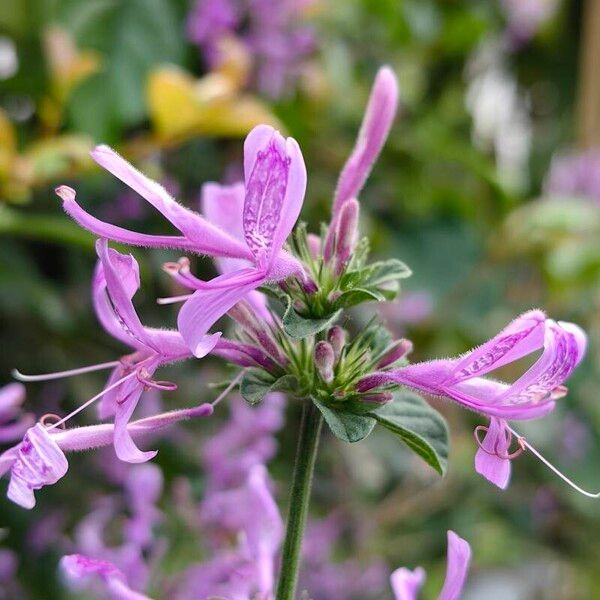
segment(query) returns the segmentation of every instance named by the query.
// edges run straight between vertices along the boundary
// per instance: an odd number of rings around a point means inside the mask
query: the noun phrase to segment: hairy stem
[[[303,537],[308,511],[314,468],[322,424],[322,415],[312,401],[306,400],[303,406],[302,418],[296,454],[290,500],[285,539],[283,546],[281,572],[276,596],[276,600],[294,600],[298,578]]]

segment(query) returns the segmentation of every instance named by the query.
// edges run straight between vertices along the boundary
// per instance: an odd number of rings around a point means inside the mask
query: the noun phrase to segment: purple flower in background
[[[22,438],[25,433],[34,423],[34,417],[30,414],[22,414],[22,405],[25,400],[25,387],[19,383],[13,383],[0,388],[0,444],[14,442]]]
[[[8,494],[9,499],[27,509],[35,507],[34,491],[55,483],[67,473],[68,463],[64,453],[70,451],[81,451],[113,444],[115,425],[111,424],[94,425],[63,430],[54,425],[47,427],[39,423],[27,431],[22,442],[0,454],[0,477],[10,471],[10,480]],[[143,438],[169,425],[192,418],[211,415],[213,411],[213,404],[203,404],[193,408],[168,412],[132,422],[127,424],[127,434],[132,438]]]
[[[201,49],[204,60],[211,69],[218,67],[222,59],[218,43],[224,38],[234,36],[242,40],[254,63],[257,89],[274,99],[279,98],[290,92],[300,73],[305,60],[315,47],[315,37],[312,29],[301,21],[308,4],[305,0],[197,0],[188,17],[187,26],[188,39]]]
[[[76,589],[84,589],[92,583],[101,583],[101,589],[113,600],[151,600],[148,596],[134,591],[128,586],[125,576],[116,566],[109,562],[95,559],[79,554],[71,554],[63,557],[60,562],[60,566],[68,582]]]
[[[476,456],[475,465],[477,471],[502,489],[508,485],[513,455],[508,451],[513,437],[506,420],[525,420],[543,416],[554,409],[556,399],[565,395],[566,390],[562,385],[583,358],[586,347],[586,335],[577,325],[549,320],[542,311],[532,310],[517,318],[491,340],[460,358],[429,361],[373,374],[363,379],[358,385],[359,391],[366,391],[388,382],[406,385],[432,395],[449,397],[466,408],[490,417],[490,426],[478,428],[475,432],[486,431]],[[511,385],[482,376],[529,355],[541,349],[543,353],[528,370]]]
[[[465,583],[471,557],[471,550],[469,544],[452,531],[448,531],[448,547],[446,579],[437,600],[459,600]],[[399,568],[391,574],[391,584],[396,600],[417,600],[419,591],[425,580],[425,571],[420,566],[413,571],[405,568]]]
[[[553,159],[544,183],[544,195],[552,197],[570,197],[586,199],[600,205],[600,149],[595,148],[579,153],[564,154]]]
[[[517,50],[526,44],[536,35],[539,30],[554,14],[558,6],[558,0],[501,0],[500,4],[507,20],[507,28],[506,32],[507,42],[511,49]]]

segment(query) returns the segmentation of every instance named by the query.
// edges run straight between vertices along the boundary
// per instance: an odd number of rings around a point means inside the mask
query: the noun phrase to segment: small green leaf
[[[446,423],[442,416],[418,395],[411,392],[402,392],[395,395],[394,401],[369,413],[380,424],[395,434],[439,473],[444,476],[447,467],[448,451],[448,431]]]
[[[351,289],[358,286],[362,288],[377,289],[383,293],[385,290],[394,291],[398,281],[408,277],[413,273],[405,263],[397,259],[389,259],[391,260],[377,262],[359,270],[348,271],[343,276],[340,283],[341,289]]]
[[[288,296],[286,310],[282,319],[282,324],[285,331],[291,338],[299,339],[313,335],[327,328],[335,322],[339,317],[342,311],[340,309],[324,318],[309,318],[301,316],[294,310],[291,299]]]
[[[339,296],[334,305],[335,307],[344,308],[348,308],[365,302],[376,301],[385,301],[386,297],[375,289],[354,288],[354,289],[344,292]]]
[[[240,392],[242,396],[249,404],[254,405],[262,401],[267,394],[275,391],[290,390],[297,386],[297,379],[292,375],[285,375],[279,378],[276,378],[262,370],[257,368],[252,368],[245,372],[240,384]]]
[[[367,437],[373,429],[376,423],[376,419],[371,416],[365,415],[360,415],[349,412],[334,409],[325,405],[313,398],[313,401],[320,411],[333,434],[338,438],[349,443],[355,443]]]

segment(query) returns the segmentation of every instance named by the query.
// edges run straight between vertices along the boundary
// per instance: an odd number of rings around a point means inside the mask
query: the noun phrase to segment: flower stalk
[[[306,400],[303,404],[303,410],[294,468],[290,500],[285,537],[282,553],[281,570],[277,591],[276,600],[294,600],[298,579],[303,538],[309,506],[313,475],[323,419],[319,411],[312,401]]]

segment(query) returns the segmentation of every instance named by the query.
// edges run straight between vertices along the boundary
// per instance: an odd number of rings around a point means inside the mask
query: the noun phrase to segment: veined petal
[[[106,591],[111,599],[116,600],[151,600],[149,597],[133,590],[128,586],[124,575],[115,565],[107,561],[92,558],[79,554],[65,555],[60,562],[60,566],[70,583],[81,589],[81,585],[91,578],[98,578],[104,584]]]
[[[34,490],[40,489],[45,485],[54,484],[65,475],[68,469],[68,462],[63,452],[42,425],[38,423],[27,431],[21,443],[15,448],[16,456],[11,468],[11,476],[7,495],[9,499],[25,508],[30,509],[35,506]]]
[[[452,531],[448,531],[448,546],[446,579],[438,600],[459,600],[464,586],[471,558],[471,549],[469,544]]]
[[[546,317],[542,311],[532,310],[522,315],[513,321],[496,336],[481,346],[469,352],[460,360],[456,364],[447,384],[450,385],[455,382],[459,382],[472,377],[483,375],[530,354],[543,346]]]
[[[196,246],[193,242],[182,236],[158,235],[152,235],[135,232],[121,227],[103,222],[85,211],[75,200],[76,193],[73,189],[63,185],[55,189],[57,195],[62,198],[64,211],[83,228],[100,237],[105,238],[129,245],[151,247],[184,249],[196,252]]]
[[[243,231],[248,246],[257,259],[266,258],[270,266],[273,262],[291,231],[300,213],[306,188],[306,170],[300,149],[296,141],[291,138],[284,139],[279,132],[268,126],[262,125],[253,129],[246,139],[244,147],[245,187],[246,192],[243,213]]]
[[[413,571],[402,567],[395,570],[390,577],[391,586],[396,600],[417,600],[419,591],[424,583],[426,575],[423,568],[418,567]]]
[[[178,320],[179,331],[194,355],[196,355],[204,350],[204,339],[212,325],[234,305],[247,295],[250,291],[255,289],[265,281],[265,274],[261,270],[247,269],[242,271],[221,275],[207,283],[207,288],[195,291],[190,299],[186,301],[179,313]]]
[[[399,89],[396,78],[392,70],[388,67],[382,67],[377,74],[354,149],[341,172],[335,194],[332,214],[336,216],[345,202],[351,198],[357,197],[368,177],[372,167],[378,156],[388,136],[397,110]]]
[[[207,221],[199,214],[192,211],[177,203],[161,185],[142,174],[110,147],[101,144],[91,151],[92,158],[100,165],[138,193],[160,212],[192,242],[197,252],[214,256],[228,256],[242,258],[249,258],[250,254],[244,244],[240,242],[223,230]]]
[[[481,475],[495,485],[504,490],[508,485],[511,473],[511,462],[508,456],[511,437],[510,433],[506,430],[505,425],[503,420],[496,418],[491,418],[489,427],[481,446],[477,451],[475,458],[475,470]]]
[[[131,256],[127,257],[108,247],[108,242],[104,239],[99,239],[96,244],[96,249],[102,264],[102,269],[106,283],[106,289],[109,301],[112,306],[115,318],[125,332],[131,339],[134,346],[147,346],[151,343],[132,303],[132,298],[139,285],[139,274],[136,260]]]
[[[505,391],[497,403],[511,405],[534,405],[550,401],[552,397],[552,392],[566,381],[583,358],[586,348],[586,335],[578,326],[568,323],[557,323],[548,319],[546,324],[543,354],[534,365]]]

